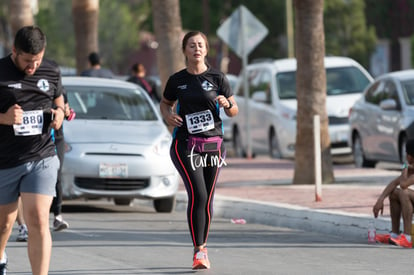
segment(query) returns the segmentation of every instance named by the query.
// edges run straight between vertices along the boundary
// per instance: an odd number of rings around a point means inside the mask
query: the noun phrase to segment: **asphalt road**
[[[254,224],[233,224],[229,220],[218,217],[214,218],[209,237],[209,257],[213,267],[207,271],[191,271],[192,249],[184,212],[180,211],[169,214],[155,213],[152,207],[138,204],[131,207],[118,207],[107,201],[71,201],[64,204],[65,219],[70,222],[70,229],[62,232],[53,232],[53,252],[49,275],[136,274],[190,274],[195,273],[224,275],[229,274],[362,274],[411,274],[414,251],[391,246],[370,245],[364,241],[345,238],[335,235],[325,235],[312,232]],[[26,243],[13,242],[18,231],[15,230],[8,245],[9,265],[8,274],[31,274],[26,251]]]

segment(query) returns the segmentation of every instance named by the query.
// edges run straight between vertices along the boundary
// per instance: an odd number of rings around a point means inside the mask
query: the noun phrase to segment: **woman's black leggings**
[[[218,178],[220,167],[224,164],[225,152],[223,143],[218,152],[212,152],[199,154],[194,152],[193,155],[187,148],[187,141],[174,139],[170,151],[171,158],[176,168],[180,174],[184,183],[188,195],[187,218],[190,232],[194,246],[200,246],[207,242],[209,229],[212,218],[213,202],[215,186]]]

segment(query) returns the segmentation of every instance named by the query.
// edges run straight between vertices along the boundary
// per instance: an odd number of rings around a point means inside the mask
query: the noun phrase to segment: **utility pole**
[[[295,57],[294,48],[294,30],[293,25],[294,27],[293,21],[292,0],[287,0],[285,1],[286,9],[286,25],[287,41],[288,53],[288,57],[291,58]]]

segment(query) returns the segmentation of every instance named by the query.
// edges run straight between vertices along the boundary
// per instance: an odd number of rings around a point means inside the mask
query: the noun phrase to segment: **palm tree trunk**
[[[14,0],[9,2],[10,17],[10,23],[13,37],[19,29],[25,26],[33,25],[34,24],[34,20],[32,8],[32,0]]]
[[[329,183],[334,181],[332,162],[330,151],[330,141],[328,129],[328,120],[326,108],[326,74],[324,65],[325,47],[325,43],[323,19],[323,14],[324,0],[295,0],[295,7],[296,15],[295,20],[296,30],[295,34],[296,40],[297,74],[297,98],[298,102],[297,123],[297,132],[295,152],[295,170],[293,184],[315,184],[315,156],[313,144],[314,140],[313,135],[313,119],[314,115],[319,115],[321,120],[320,128],[322,161],[322,183]]]
[[[181,50],[182,28],[181,17],[180,13],[179,0],[152,0],[152,9],[154,30],[156,39],[159,45],[157,52],[157,65],[163,89],[164,88],[168,77],[179,70],[184,68],[185,64],[184,60],[184,56]]]
[[[74,26],[76,42],[76,65],[78,74],[88,67],[88,58],[89,53],[94,52],[99,52],[98,37],[98,27],[99,5],[99,0],[72,0],[72,11]]]

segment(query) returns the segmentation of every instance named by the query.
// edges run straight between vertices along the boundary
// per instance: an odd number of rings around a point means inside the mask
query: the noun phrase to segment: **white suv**
[[[296,91],[296,59],[290,58],[254,63],[247,66],[247,74],[249,90],[249,109],[250,129],[253,153],[268,153],[275,158],[293,158],[296,138],[296,112],[297,108]],[[327,92],[326,103],[329,120],[329,131],[331,143],[331,154],[336,155],[350,155],[352,151],[347,141],[349,131],[348,116],[350,108],[361,95],[366,86],[373,81],[372,76],[358,63],[352,59],[344,57],[325,57],[325,63],[327,82]],[[244,155],[247,147],[246,126],[246,112],[243,85],[241,80],[235,91],[236,99],[239,109],[239,114],[227,122],[231,124],[233,149],[236,155],[240,157]]]

